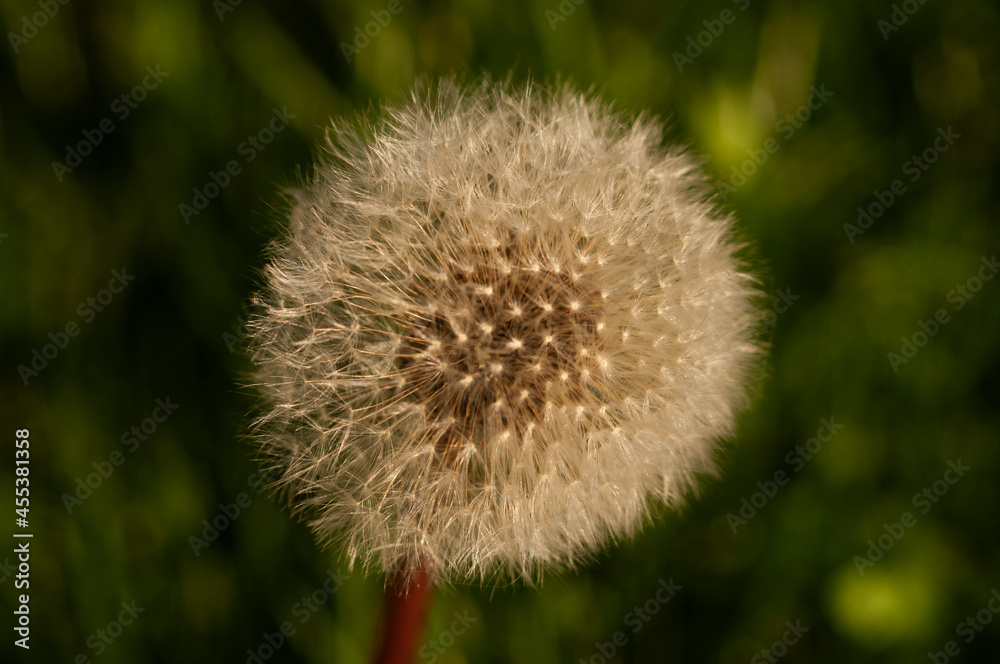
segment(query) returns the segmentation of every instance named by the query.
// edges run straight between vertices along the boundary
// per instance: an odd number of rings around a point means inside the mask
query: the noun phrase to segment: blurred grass
[[[457,588],[438,595],[427,637],[439,640],[460,610],[477,619],[436,662],[602,662],[599,647],[621,629],[629,636],[612,661],[745,662],[782,636],[786,621],[800,620],[810,631],[781,658],[787,662],[914,662],[958,639],[962,662],[986,662],[1000,649],[995,622],[967,644],[954,633],[958,622],[984,608],[999,580],[997,419],[1000,282],[989,282],[958,312],[947,299],[998,247],[998,8],[984,1],[928,2],[885,40],[876,22],[890,17],[890,2],[751,2],[744,12],[737,3],[563,2],[553,0],[412,2],[348,61],[342,48],[385,2],[244,2],[218,16],[215,2],[69,2],[26,42],[0,55],[0,234],[5,426],[32,428],[32,652],[1,645],[4,661],[72,662],[79,652],[98,659],[86,639],[115,618],[123,600],[147,609],[99,658],[103,662],[240,661],[288,620],[298,629],[273,662],[365,662],[372,644],[381,580],[355,573],[326,605],[301,624],[292,608],[343,564],[334,552],[318,553],[308,532],[246,482],[255,471],[242,431],[254,401],[239,385],[249,365],[223,335],[236,333],[266,245],[280,226],[281,190],[306,172],[329,119],[399,96],[416,75],[568,78],[634,112],[649,110],[670,119],[671,137],[704,156],[708,174],[722,182],[771,137],[780,146],[726,201],[750,239],[768,292],[789,288],[798,298],[766,334],[772,345],[768,374],[724,455],[723,471],[682,514],[663,514],[637,538],[605,553],[579,573],[548,578],[541,590]],[[958,457],[973,468],[863,577],[852,561]],[[169,396],[181,407],[69,516],[62,499],[152,411],[155,398]],[[845,427],[735,535],[727,520],[829,416]],[[187,225],[177,210],[255,134],[283,107],[296,117]],[[51,164],[109,115],[116,129],[60,183]],[[952,320],[895,374],[886,358],[942,306]],[[188,540],[243,491],[252,501],[240,518],[196,557]],[[71,320],[83,330],[26,386],[16,370]],[[908,190],[852,244],[843,228],[899,177]],[[945,126],[962,135],[915,183],[901,169]],[[75,310],[124,266],[137,278],[86,325]],[[636,633],[623,621],[670,577],[684,588]],[[170,75],[122,120],[111,106],[158,64]],[[727,8],[736,18],[680,72],[674,57]],[[789,136],[777,124],[823,84],[834,94]],[[20,33],[35,3],[0,2],[3,34]],[[12,451],[2,458],[4,496],[13,487]],[[1,583],[6,617],[17,595],[9,574]]]

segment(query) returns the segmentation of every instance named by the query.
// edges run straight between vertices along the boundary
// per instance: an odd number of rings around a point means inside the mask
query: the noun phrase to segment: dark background
[[[721,472],[682,513],[661,513],[637,538],[606,552],[579,572],[548,576],[540,589],[457,587],[437,594],[422,662],[604,662],[688,662],[751,663],[796,621],[807,629],[780,662],[923,662],[955,640],[954,662],[996,662],[999,616],[967,643],[955,626],[988,606],[992,589],[1000,589],[997,430],[1000,278],[966,297],[957,292],[998,249],[998,11],[994,2],[932,0],[899,4],[899,29],[884,33],[895,7],[889,2],[712,2],[491,1],[410,2],[348,60],[343,49],[387,2],[244,2],[234,7],[185,1],[69,2],[34,32],[23,22],[42,10],[35,2],[0,2],[0,245],[3,435],[0,458],[0,563],[13,562],[15,430],[31,429],[31,651],[12,647],[13,574],[1,570],[3,661],[72,662],[242,662],[287,620],[297,631],[268,662],[366,662],[371,650],[382,580],[356,572],[313,612],[298,602],[344,566],[336,551],[319,552],[308,531],[253,485],[252,449],[244,434],[255,397],[241,385],[250,366],[241,349],[241,318],[263,262],[262,249],[281,230],[282,190],[306,173],[331,118],[398,98],[418,75],[567,78],[631,111],[649,110],[670,120],[670,138],[702,154],[711,177],[735,185],[725,198],[754,249],[767,292],[786,294],[764,335],[772,345],[767,372],[722,459]],[[862,576],[855,559],[907,511],[916,521]],[[186,224],[180,210],[232,159],[242,170]],[[912,499],[959,461],[970,469],[922,512]],[[806,464],[785,460],[820,429],[824,417],[843,427]],[[138,445],[126,434],[167,398],[180,407]],[[224,505],[242,501],[241,513],[203,548],[191,545]],[[132,599],[144,611],[98,654],[98,636]],[[684,587],[644,623],[633,612],[670,579]],[[295,116],[261,151],[243,142],[266,126],[276,108]],[[900,193],[863,233],[849,236],[860,206],[876,211],[897,178]],[[87,298],[101,296],[116,269],[135,278],[89,319]],[[72,322],[80,328],[35,375],[23,371]],[[922,171],[911,163],[949,129],[959,136]],[[56,172],[88,134],[102,139],[71,172]],[[922,347],[895,371],[888,357],[916,335]],[[941,308],[949,318],[929,340],[916,332]],[[770,497],[755,494],[782,469],[791,479]],[[145,79],[149,87],[132,109],[117,101]],[[78,505],[65,503],[89,477],[98,486]],[[744,498],[763,506],[744,525],[736,522]],[[806,112],[813,85],[833,94]],[[674,53],[696,54],[679,72]],[[146,67],[170,74],[154,86]],[[454,613],[473,621],[462,634]],[[732,168],[756,171],[742,183]],[[114,130],[94,134],[106,117]],[[798,110],[807,120],[781,123]]]

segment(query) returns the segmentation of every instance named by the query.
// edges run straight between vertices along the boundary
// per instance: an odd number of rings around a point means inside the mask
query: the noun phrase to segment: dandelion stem
[[[419,570],[407,576],[395,575],[387,581],[383,599],[383,622],[381,644],[374,664],[412,664],[423,632],[433,590],[433,586],[426,571]]]

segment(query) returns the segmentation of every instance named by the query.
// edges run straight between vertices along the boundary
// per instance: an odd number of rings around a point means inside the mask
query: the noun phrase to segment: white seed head
[[[536,581],[544,569],[572,566],[608,542],[635,533],[653,500],[677,506],[700,474],[713,472],[718,439],[730,434],[757,349],[754,281],[736,257],[730,219],[705,200],[705,184],[692,159],[679,150],[662,148],[662,128],[653,118],[627,119],[598,101],[572,90],[486,84],[472,91],[442,81],[368,121],[361,131],[336,128],[329,133],[329,154],[308,184],[294,193],[288,235],[273,251],[252,325],[254,356],[266,405],[256,434],[279,479],[322,543],[338,543],[351,561],[394,574],[425,568],[440,582],[501,576]]]

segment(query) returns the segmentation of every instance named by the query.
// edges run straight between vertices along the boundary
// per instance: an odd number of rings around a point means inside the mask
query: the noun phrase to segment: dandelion
[[[306,185],[293,193],[288,235],[274,248],[252,328],[257,375],[267,406],[256,427],[261,448],[322,544],[338,544],[349,560],[406,583],[503,578],[535,582],[544,571],[575,566],[607,543],[635,533],[654,502],[679,505],[701,475],[713,473],[718,440],[732,433],[735,413],[744,402],[746,377],[758,353],[755,281],[738,258],[731,219],[706,198],[706,184],[694,160],[680,149],[663,147],[662,127],[653,117],[627,118],[593,97],[570,89],[492,84],[465,90],[448,81],[415,90],[407,103],[387,108],[357,130],[338,125],[329,134],[329,152]]]

